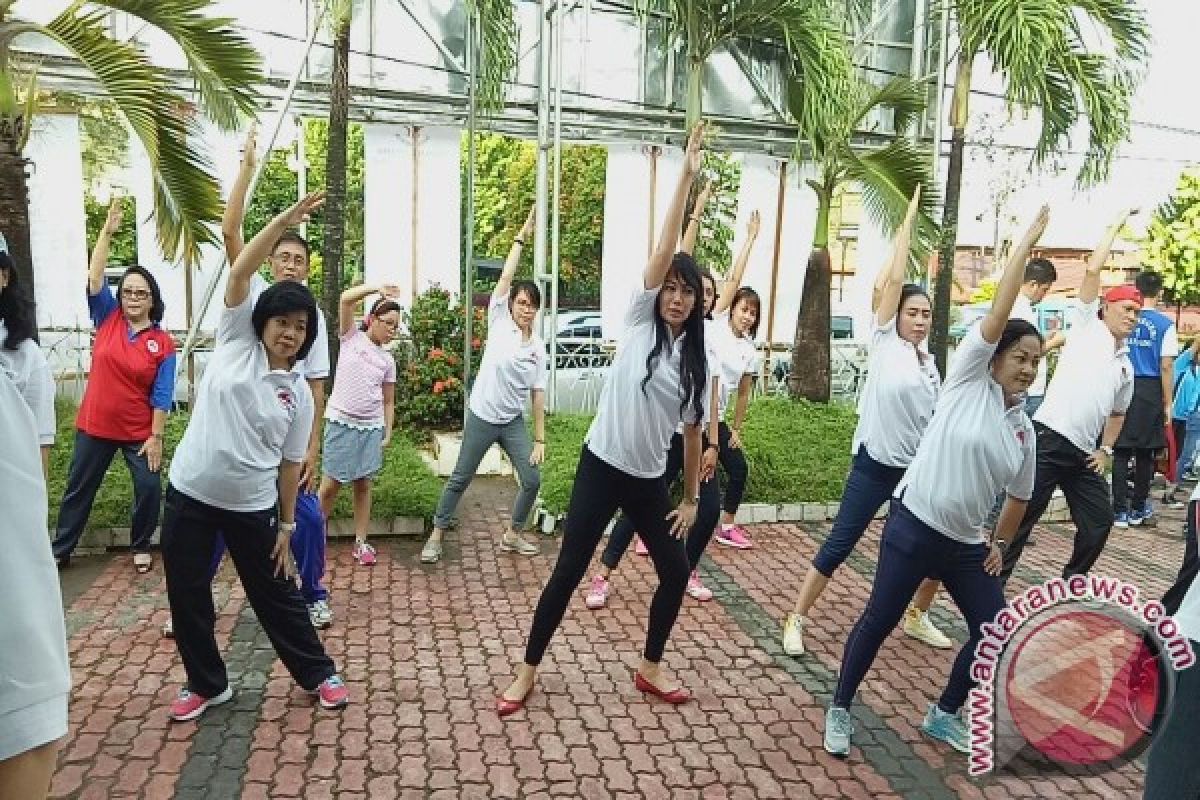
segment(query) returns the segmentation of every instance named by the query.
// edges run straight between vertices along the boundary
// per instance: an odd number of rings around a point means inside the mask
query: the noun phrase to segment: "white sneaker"
[[[824,735],[824,746],[826,751],[835,756],[844,758],[849,754],[851,739],[854,732],[853,722],[848,710],[831,706],[827,711]]]
[[[783,635],[782,646],[785,654],[795,657],[805,655],[805,648],[803,640],[803,629],[807,618],[795,613],[790,613],[786,620]]]
[[[318,629],[324,629],[331,626],[333,619],[333,613],[327,601],[328,600],[319,600],[308,606],[310,619],[314,627]]]
[[[174,638],[173,625],[173,618],[168,617],[162,628],[162,636],[165,638]]]
[[[903,629],[906,634],[937,649],[948,649],[953,647],[955,643],[935,626],[930,619],[927,612],[923,612],[915,606],[911,606],[906,610],[903,625]]]
[[[705,586],[700,579],[696,571],[693,571],[689,580],[686,591],[689,596],[701,602],[706,602],[712,600],[713,596],[713,592]]]
[[[606,578],[598,574],[593,576],[588,592],[585,597],[585,604],[588,609],[597,610],[606,607],[609,591],[609,583]]]

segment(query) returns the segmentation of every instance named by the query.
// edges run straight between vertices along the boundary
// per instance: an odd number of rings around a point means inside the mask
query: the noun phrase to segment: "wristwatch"
[[[279,524],[279,531],[291,535],[295,530],[296,526],[295,522],[282,522],[282,520]]]
[[[993,545],[999,549],[1002,554],[1006,552],[1011,544],[1007,540],[993,539]]]
[[[1114,453],[1114,449],[1110,446],[1105,445],[1101,445],[1100,449],[1107,457],[1112,458]]]

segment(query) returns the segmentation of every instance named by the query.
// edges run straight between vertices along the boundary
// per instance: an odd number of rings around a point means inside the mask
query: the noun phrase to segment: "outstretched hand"
[[[293,226],[308,222],[312,213],[314,213],[324,205],[326,193],[323,189],[309,194],[297,203],[290,207],[285,213],[285,218],[288,225]]]
[[[1047,227],[1050,215],[1049,206],[1044,204],[1040,209],[1037,215],[1029,227],[1023,239],[1022,245],[1031,248],[1039,240],[1044,233]]]
[[[523,224],[517,237],[523,240],[527,240],[534,231],[536,219],[536,212],[537,208],[535,203],[530,209],[526,219]]]
[[[379,294],[385,298],[391,300],[397,300],[401,295],[401,289],[398,285],[386,284],[379,287]]]
[[[759,211],[755,210],[751,214],[747,227],[749,238],[755,238],[759,235],[761,223],[761,217]]]
[[[242,157],[242,166],[248,169],[253,169],[257,161],[257,122],[252,122],[247,132],[247,135],[243,146]]]
[[[119,229],[123,218],[123,202],[121,197],[114,196],[111,201],[108,210],[104,230],[107,233],[111,235],[116,233]]]

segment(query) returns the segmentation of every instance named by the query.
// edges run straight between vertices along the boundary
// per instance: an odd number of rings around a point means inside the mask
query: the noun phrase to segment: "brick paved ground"
[[[858,746],[849,761],[832,760],[821,749],[822,723],[844,640],[870,589],[879,532],[877,524],[826,594],[807,639],[812,653],[802,660],[786,658],[777,645],[781,620],[792,602],[798,579],[829,526],[785,524],[755,526],[756,550],[735,553],[715,545],[702,571],[718,596],[709,604],[685,601],[667,661],[696,694],[697,702],[678,709],[645,700],[631,686],[654,576],[647,560],[628,556],[608,610],[588,612],[579,597],[552,645],[527,712],[503,722],[493,713],[493,697],[511,676],[538,591],[557,551],[557,540],[544,540],[544,555],[531,559],[498,553],[495,544],[510,495],[504,485],[480,480],[462,505],[463,523],[438,566],[417,564],[417,540],[382,541],[378,566],[356,568],[344,543],[332,548],[329,573],[336,622],[323,638],[351,686],[354,703],[341,714],[322,711],[294,685],[276,660],[229,567],[217,579],[218,632],[237,692],[235,701],[190,724],[169,724],[164,708],[184,678],[173,644],[158,633],[167,615],[161,572],[135,577],[124,555],[67,577],[68,621],[75,681],[70,734],[53,787],[55,798],[122,798],[656,797],[917,798],[1120,798],[1140,796],[1141,766],[1102,776],[968,781],[963,757],[922,738],[917,729],[925,704],[938,695],[953,656],[895,634],[885,645],[856,707]],[[1135,580],[1153,597],[1168,585],[1183,555],[1178,511],[1155,528],[1115,532],[1098,569]],[[1067,554],[1068,530],[1052,525],[1040,529],[1013,587],[1057,573]],[[961,640],[965,630],[954,608],[940,600],[938,624]]]

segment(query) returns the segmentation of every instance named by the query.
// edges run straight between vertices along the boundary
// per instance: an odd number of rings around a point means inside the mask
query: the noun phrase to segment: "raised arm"
[[[1125,223],[1132,214],[1132,210],[1126,210],[1120,214],[1113,224],[1109,227],[1089,258],[1085,274],[1080,287],[1078,299],[1082,304],[1090,304],[1098,297],[1101,280],[1101,273],[1110,255],[1113,242]]]
[[[108,261],[112,237],[120,227],[122,220],[122,202],[120,198],[115,197],[111,200],[105,222],[99,233],[90,258],[88,276],[88,295],[93,296],[99,293],[104,284],[104,273]]]
[[[748,225],[748,236],[734,264],[732,273],[722,290],[714,305],[713,313],[722,313],[728,310],[736,293],[741,286],[750,255],[759,233],[760,227],[760,215],[756,209],[751,215]]]
[[[514,240],[497,283],[493,291],[493,295],[508,295],[512,282],[519,265],[522,252],[529,238],[535,232],[536,206],[531,207],[524,223]]]
[[[244,302],[249,293],[251,279],[261,264],[266,260],[275,244],[289,228],[308,220],[310,215],[324,204],[325,192],[321,190],[309,194],[303,199],[275,217],[250,240],[231,265],[225,293],[226,308],[234,308]]]
[[[1031,251],[1046,228],[1049,218],[1049,208],[1044,204],[1018,244],[1011,253],[995,295],[991,309],[980,323],[980,330],[985,341],[994,344],[998,342],[1011,315],[1012,309],[1023,282],[1025,265]]]
[[[896,234],[890,261],[881,271],[881,275],[885,276],[881,286],[877,277],[878,295],[872,298],[877,301],[875,309],[876,324],[881,327],[892,321],[896,314],[904,283],[911,242],[912,227],[919,208],[921,189],[919,183],[911,198],[904,218]]]
[[[702,121],[693,128],[687,144],[682,170],[664,220],[658,242],[647,264],[644,274],[644,288],[648,290],[655,289],[661,286],[670,267],[674,254],[688,193],[695,176],[700,170],[702,159],[702,147],[705,125]]]
[[[693,254],[705,208],[712,192],[712,180],[706,182],[699,194],[692,210],[692,214],[688,218],[688,223],[680,247],[681,251],[689,254]]]
[[[243,234],[243,226],[246,200],[256,163],[256,125],[252,124],[247,134],[238,173],[232,186],[222,217],[222,234],[228,261],[232,264],[240,254],[245,245]]]
[[[359,303],[369,296],[375,294],[379,294],[389,299],[394,300],[400,296],[400,288],[393,285],[385,285],[377,286],[364,284],[347,289],[339,297],[339,336],[345,336],[354,326],[355,312]]]

